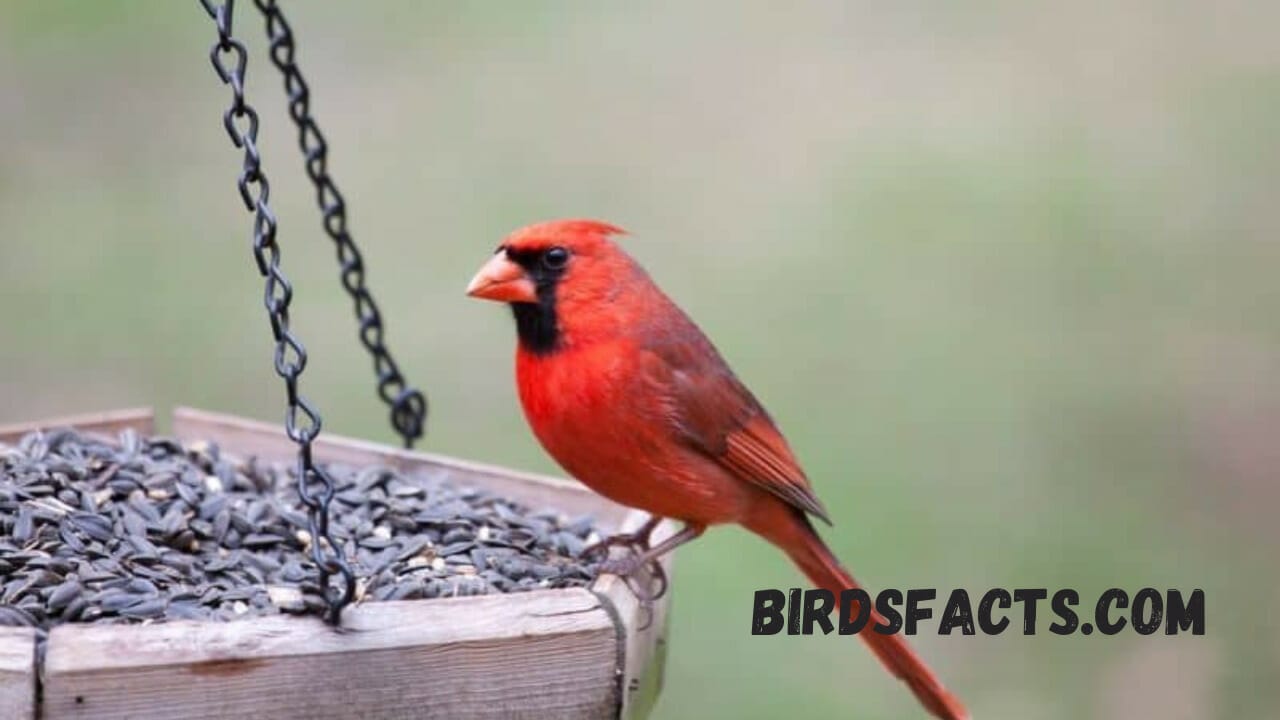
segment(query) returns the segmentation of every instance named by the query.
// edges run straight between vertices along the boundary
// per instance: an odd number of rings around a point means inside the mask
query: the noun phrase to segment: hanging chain
[[[309,88],[295,62],[296,45],[292,31],[275,0],[253,0],[264,17],[270,48],[270,58],[283,77],[289,113],[298,130],[299,147],[304,156],[306,173],[315,187],[317,203],[321,211],[324,231],[334,243],[340,268],[341,283],[352,299],[359,326],[359,339],[373,359],[379,397],[390,407],[390,422],[402,439],[405,448],[411,448],[415,440],[422,437],[428,408],[424,393],[409,386],[384,343],[384,328],[378,307],[366,287],[363,259],[348,230],[345,201],[329,174],[327,167],[327,144],[309,109]]]
[[[268,204],[269,184],[261,169],[261,158],[256,144],[258,133],[258,114],[244,100],[244,81],[248,55],[245,45],[232,36],[232,18],[235,0],[215,4],[212,0],[198,0],[216,23],[219,40],[211,47],[210,58],[218,77],[232,89],[233,100],[223,117],[223,124],[235,146],[243,149],[243,165],[236,185],[248,210],[253,213],[253,252],[260,273],[265,278],[264,301],[275,343],[274,368],[284,381],[287,395],[286,433],[298,446],[297,469],[298,492],[308,511],[311,556],[319,571],[320,586],[328,606],[327,620],[334,625],[339,621],[341,610],[354,596],[355,577],[329,532],[329,506],[335,493],[332,478],[313,463],[312,444],[321,429],[321,418],[316,409],[299,393],[298,382],[308,360],[305,349],[290,327],[289,316],[292,288],[280,267],[280,248],[276,240],[277,222]],[[341,582],[332,587],[331,579],[336,574]]]

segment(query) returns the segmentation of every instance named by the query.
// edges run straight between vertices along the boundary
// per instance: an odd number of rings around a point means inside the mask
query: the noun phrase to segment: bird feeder
[[[267,616],[224,622],[177,621],[142,624],[65,623],[52,628],[39,658],[34,628],[0,627],[0,718],[230,718],[234,717],[381,718],[644,718],[650,712],[661,686],[665,653],[669,594],[645,607],[618,576],[601,575],[587,587],[437,599],[356,603],[346,608],[337,627],[317,617]],[[634,531],[649,517],[615,504],[570,481],[326,434],[314,444],[318,462],[391,466],[411,477],[424,471],[447,474],[449,481],[484,489],[529,505],[594,516],[601,531]],[[214,442],[228,452],[270,460],[289,460],[294,448],[280,427],[230,415],[180,408],[173,413],[171,434],[182,442]],[[154,424],[150,410],[123,411],[0,427],[0,443],[12,444],[32,430],[68,427],[109,436],[127,428],[150,435]],[[656,530],[658,541],[673,531],[666,522]],[[670,555],[662,561],[670,572]]]

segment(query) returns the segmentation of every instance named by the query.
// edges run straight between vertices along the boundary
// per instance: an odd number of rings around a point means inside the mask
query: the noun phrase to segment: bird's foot
[[[632,554],[608,559],[598,565],[598,572],[617,575],[637,599],[642,620],[638,624],[641,631],[648,629],[654,620],[656,603],[666,594],[669,588],[668,578],[659,557],[649,557],[642,553],[633,552]]]
[[[599,564],[599,572],[617,575],[624,581],[642,603],[652,603],[662,598],[669,589],[669,582],[659,557],[649,557],[642,553],[634,553],[621,557],[610,558]]]
[[[650,550],[652,532],[663,519],[659,516],[654,515],[643,525],[635,531],[630,533],[620,533],[602,539],[586,547],[580,555],[585,558],[601,555],[607,559],[610,550],[617,547],[624,548],[633,554],[640,555]]]
[[[618,575],[645,606],[651,609],[652,604],[666,594],[669,584],[666,574],[659,560],[662,552],[655,552],[651,545],[651,535],[664,518],[655,514],[634,532],[617,534],[601,540],[585,549],[581,555],[586,558],[603,554],[603,558],[597,567],[598,572]],[[610,556],[610,549],[621,548],[625,551],[621,556]]]
[[[640,537],[635,533],[626,533],[606,537],[588,546],[582,551],[581,556],[585,559],[596,557],[608,558],[612,549],[619,548],[626,550],[630,554],[640,555],[648,549],[648,539]]]
[[[690,523],[678,532],[657,545],[642,551],[635,550],[633,544],[631,552],[622,556],[609,557],[597,565],[597,572],[618,575],[637,597],[648,619],[643,623],[646,627],[652,620],[654,603],[665,595],[669,588],[669,580],[660,558],[678,547],[700,536],[705,531],[706,525]],[[654,517],[641,530],[645,536],[645,544],[649,543],[648,536],[662,519]]]

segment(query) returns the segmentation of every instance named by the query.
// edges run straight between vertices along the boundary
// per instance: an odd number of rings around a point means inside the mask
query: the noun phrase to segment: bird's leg
[[[642,552],[619,558],[612,558],[600,563],[599,571],[614,574],[627,580],[628,584],[644,604],[650,604],[665,595],[669,585],[665,571],[658,560],[664,555],[697,538],[705,531],[707,525],[690,523],[678,532],[657,545]],[[649,567],[652,582],[658,586],[656,590],[640,591],[631,582],[640,569]]]
[[[630,533],[621,533],[604,538],[584,549],[581,553],[582,557],[589,557],[604,551],[607,557],[607,552],[610,548],[620,546],[639,552],[647,551],[650,547],[651,536],[655,528],[661,523],[664,518],[658,515],[654,515],[635,531]]]

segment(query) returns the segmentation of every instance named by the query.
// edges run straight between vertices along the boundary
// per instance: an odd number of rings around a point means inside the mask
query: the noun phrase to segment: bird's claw
[[[637,598],[644,619],[638,629],[643,630],[647,629],[653,621],[655,604],[666,594],[669,588],[668,578],[659,558],[646,558],[639,553],[617,558],[610,558],[599,565],[599,572],[612,574],[618,576]]]
[[[654,552],[650,541],[654,530],[661,521],[660,517],[654,516],[635,532],[618,534],[602,539],[583,550],[582,557],[587,558],[604,552],[604,558],[597,564],[597,572],[618,575],[639,601],[645,619],[640,629],[646,629],[653,620],[655,603],[665,595],[669,588],[669,580],[660,559],[663,550]],[[614,548],[624,548],[624,555],[610,556],[609,551]]]
[[[650,548],[650,534],[643,527],[640,531],[629,533],[620,533],[606,537],[586,547],[581,553],[581,557],[588,558],[602,554],[607,558],[609,549],[621,547],[637,555],[647,552]]]
[[[660,558],[648,558],[642,553],[633,553],[622,557],[609,558],[598,565],[598,572],[617,575],[637,598],[644,618],[638,629],[646,630],[653,621],[655,604],[669,591],[669,580]]]

